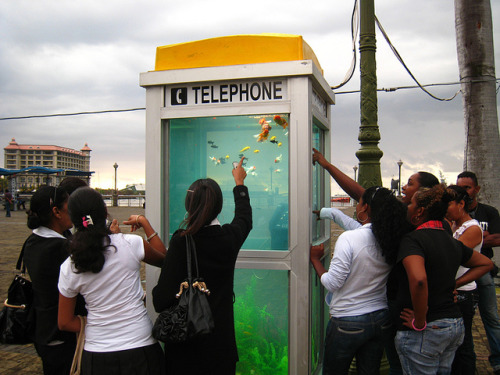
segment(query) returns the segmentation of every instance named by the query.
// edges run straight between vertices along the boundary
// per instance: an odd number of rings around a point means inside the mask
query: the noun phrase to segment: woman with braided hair
[[[414,194],[408,207],[407,219],[416,229],[402,238],[398,255],[396,268],[399,273],[400,287],[398,291],[398,301],[401,311],[401,318],[395,342],[403,370],[407,374],[449,374],[456,349],[463,342],[464,326],[460,311],[454,300],[454,290],[480,277],[491,269],[493,265],[488,258],[474,251],[450,236],[443,228],[443,220],[452,198],[444,185],[437,185],[432,188],[422,188]],[[456,280],[457,271],[460,265],[471,268]]]
[[[163,375],[165,371],[162,349],[152,336],[152,324],[144,304],[144,293],[140,278],[141,261],[160,267],[163,262],[166,252],[164,244],[144,215],[133,215],[123,224],[131,226],[132,231],[142,227],[148,239],[133,234],[111,233],[106,225],[107,210],[101,194],[89,187],[83,187],[74,191],[69,199],[68,208],[76,232],[70,240],[69,249],[70,256],[61,266],[59,281],[59,308],[58,323],[61,330],[79,332],[82,328],[80,319],[75,314],[75,306],[76,296],[80,293],[85,299],[88,312],[81,369],[83,375],[109,374],[132,375]]]
[[[336,242],[333,256],[328,272],[320,261],[324,254],[323,246],[312,246],[310,256],[311,262],[331,298],[329,302],[331,318],[327,327],[323,370],[323,374],[347,374],[354,356],[358,372],[366,374],[378,374],[385,341],[391,336],[391,322],[387,301],[386,285],[389,274],[396,260],[399,243],[408,228],[405,221],[406,210],[403,204],[387,189],[379,187],[372,187],[365,190],[356,208],[356,217],[362,226],[342,233]]]

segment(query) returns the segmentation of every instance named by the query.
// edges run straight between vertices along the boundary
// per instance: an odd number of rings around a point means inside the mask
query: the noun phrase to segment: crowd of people
[[[492,273],[493,267],[491,246],[499,246],[500,218],[496,209],[484,204],[481,210],[476,198],[480,188],[473,172],[463,172],[458,176],[457,185],[445,186],[434,175],[424,172],[414,173],[404,187],[401,201],[396,200],[389,190],[379,187],[366,190],[326,160],[321,153],[313,148],[313,162],[323,167],[350,196],[359,202],[356,208],[356,221],[334,208],[325,208],[315,212],[319,219],[332,219],[346,231],[338,237],[328,271],[322,264],[324,250],[322,246],[311,246],[310,260],[327,291],[331,317],[326,332],[323,374],[347,374],[353,358],[359,374],[378,374],[382,353],[379,348],[385,347],[391,374],[475,374],[475,355],[471,330],[475,307],[475,295],[479,298],[480,311],[490,345],[490,362],[495,373],[500,373],[497,329],[499,322]],[[392,228],[392,251],[387,250],[389,236],[379,228]],[[485,291],[481,292],[481,279],[485,287],[493,290],[493,297]],[[392,212],[386,218],[381,206]]]
[[[222,209],[222,193],[218,183],[209,178],[195,181],[187,190],[185,200],[186,217],[170,240],[168,249],[145,215],[132,215],[122,224],[130,226],[131,232],[143,227],[146,239],[132,233],[123,234],[116,220],[110,221],[102,196],[78,178],[67,178],[57,187],[43,186],[33,195],[28,212],[28,227],[34,231],[26,241],[24,260],[34,289],[33,338],[45,374],[69,374],[76,346],[76,332],[85,331],[81,374],[235,374],[238,359],[233,312],[233,284],[235,264],[240,249],[252,228],[252,214],[242,158],[233,170],[235,211],[232,223],[221,225],[217,218]],[[346,231],[337,239],[328,270],[324,266],[324,245],[310,247],[310,261],[326,289],[330,315],[325,337],[323,374],[348,374],[354,363],[359,374],[378,374],[384,350],[390,366],[390,374],[474,374],[476,360],[472,335],[472,320],[478,303],[491,351],[490,362],[495,372],[500,374],[500,323],[492,274],[492,246],[500,246],[500,219],[497,209],[477,202],[480,187],[473,172],[460,173],[456,185],[444,186],[431,173],[419,172],[411,175],[400,199],[384,187],[364,188],[343,173],[313,148],[313,162],[324,168],[356,202],[355,220],[334,207],[313,211],[317,219],[332,219]],[[152,295],[155,311],[160,312],[176,303],[175,295],[186,276],[186,236],[192,236],[196,245],[199,268],[211,293],[209,302],[215,324],[214,332],[200,339],[181,344],[165,344],[164,350],[152,336],[152,324],[145,307],[145,297],[140,278],[141,261],[162,269]]]

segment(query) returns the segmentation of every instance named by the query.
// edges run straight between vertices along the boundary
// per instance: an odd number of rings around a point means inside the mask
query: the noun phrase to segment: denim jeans
[[[356,357],[356,366],[359,374],[379,374],[380,363],[384,348],[383,344],[385,335],[389,334],[388,331],[391,325],[388,309],[385,309],[358,316],[331,318],[327,326],[323,370],[323,375],[336,374],[334,375],[348,374],[351,363],[354,357]]]
[[[404,373],[410,375],[450,374],[452,364],[456,349],[461,345],[464,335],[464,326],[462,318],[449,318],[428,322],[426,330],[420,331],[409,330],[407,331],[398,331],[395,341],[396,346]]]
[[[479,310],[487,337],[490,349],[489,361],[494,371],[500,369],[500,321],[497,308],[496,292],[493,278],[490,273],[485,273],[480,279],[476,280],[477,286],[477,291],[479,298]]]
[[[472,333],[472,326],[475,310],[474,291],[460,291],[459,289],[457,299],[457,304],[461,311],[464,322],[465,333],[463,342],[456,351],[454,360],[453,361],[451,375],[474,375],[476,370],[476,355],[474,349],[474,345]]]

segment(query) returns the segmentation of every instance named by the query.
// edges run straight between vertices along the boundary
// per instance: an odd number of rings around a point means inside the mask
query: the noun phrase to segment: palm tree
[[[464,154],[464,170],[469,170],[476,173],[482,187],[481,192],[482,201],[500,209],[500,141],[496,97],[496,86],[491,7],[490,0],[455,0],[455,15],[457,50],[464,111],[466,140]]]

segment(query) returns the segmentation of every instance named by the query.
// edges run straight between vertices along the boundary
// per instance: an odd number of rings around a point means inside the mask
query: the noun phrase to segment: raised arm
[[[313,164],[317,163],[327,170],[341,188],[352,198],[358,201],[362,196],[365,190],[362,186],[342,172],[336,167],[327,161],[323,155],[317,150],[313,147]]]

